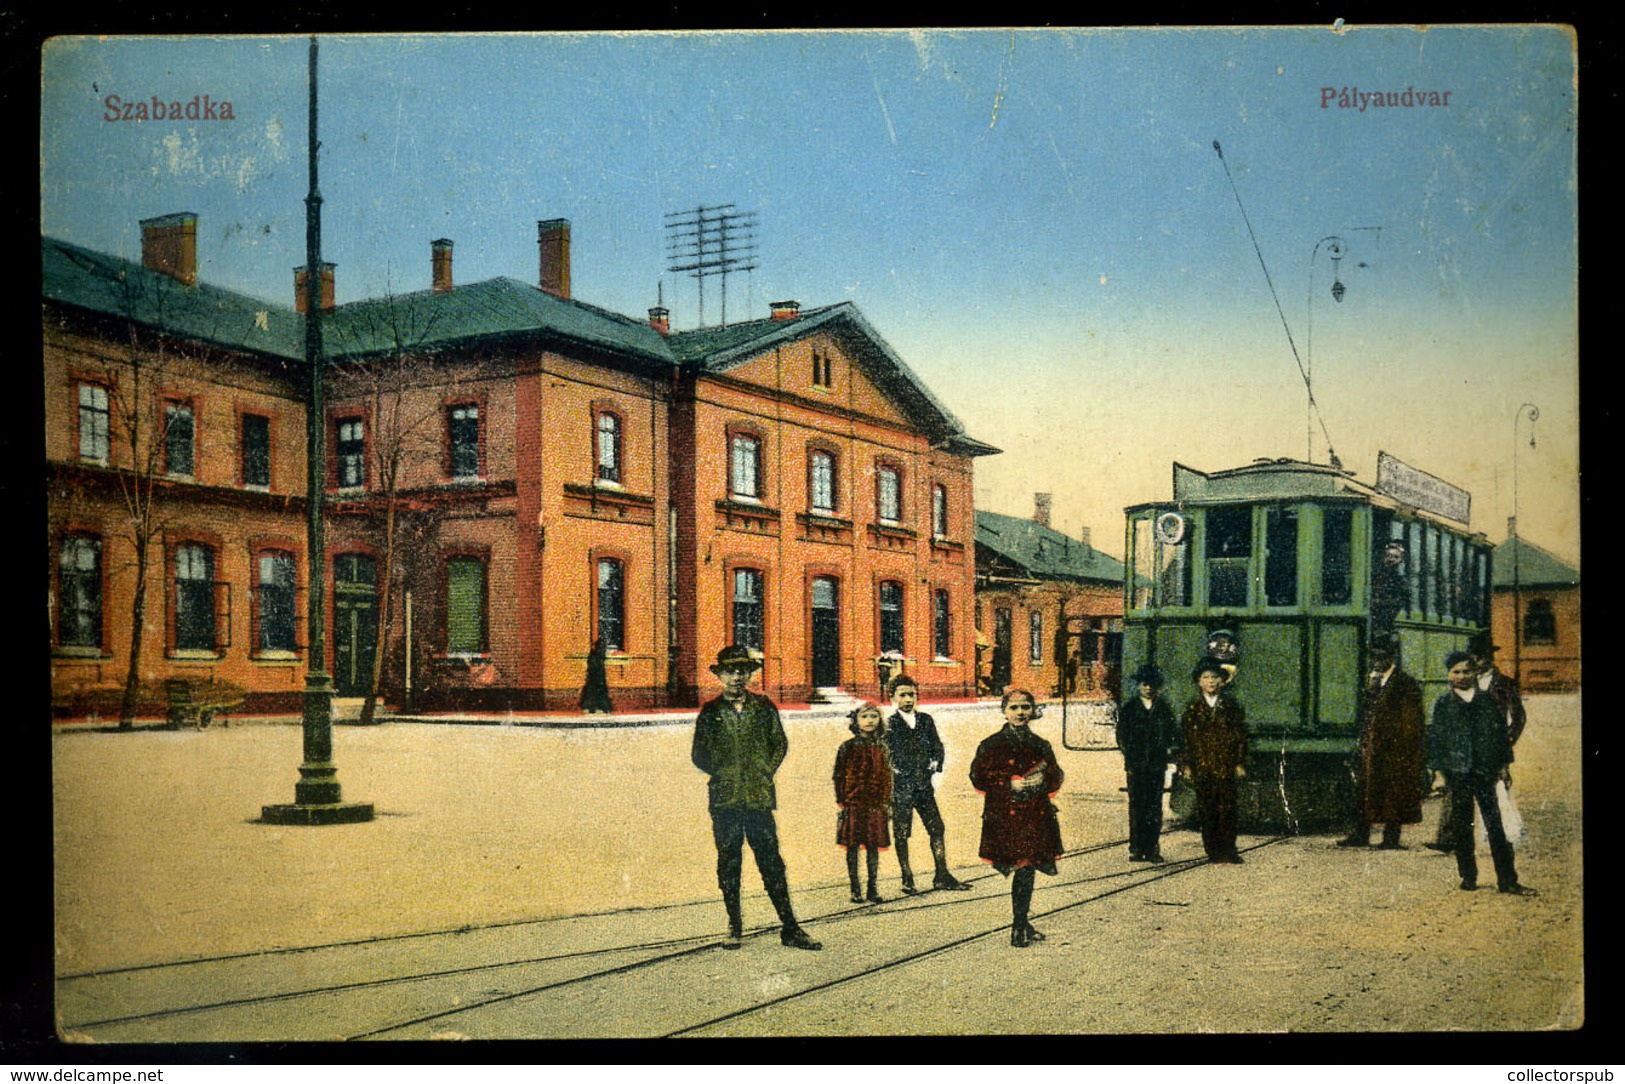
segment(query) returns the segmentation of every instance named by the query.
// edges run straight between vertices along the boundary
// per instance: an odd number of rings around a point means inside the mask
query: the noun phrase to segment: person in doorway
[[[948,869],[944,825],[934,793],[932,775],[944,769],[945,750],[931,715],[917,710],[918,688],[914,678],[902,673],[893,680],[890,687],[894,710],[885,725],[885,740],[890,754],[893,776],[892,832],[901,874],[901,891],[909,896],[917,893],[909,856],[909,841],[916,811],[928,835],[935,869],[933,887],[945,890],[969,890],[971,886],[956,879]]]
[[[777,708],[767,697],[748,691],[749,680],[761,664],[746,647],[731,645],[721,649],[711,670],[722,684],[722,694],[702,706],[696,722],[691,755],[694,765],[709,776],[709,806],[718,858],[717,871],[728,919],[728,948],[739,948],[743,934],[740,897],[743,842],[749,841],[767,893],[780,919],[782,945],[815,951],[823,947],[801,928],[793,912],[776,827],[774,777],[788,750],[787,739]]]
[[[1129,856],[1131,861],[1161,862],[1160,844],[1164,782],[1171,749],[1178,744],[1179,738],[1172,710],[1162,693],[1164,675],[1154,663],[1146,663],[1130,677],[1138,688],[1120,707],[1116,729],[1118,745],[1123,754],[1127,781],[1129,828]]]
[[[1478,689],[1476,667],[1468,651],[1454,651],[1444,658],[1450,689],[1436,700],[1429,732],[1430,766],[1445,775],[1450,795],[1454,850],[1462,891],[1476,890],[1478,872],[1474,834],[1474,803],[1483,815],[1500,893],[1533,897],[1535,891],[1520,884],[1515,867],[1513,851],[1502,825],[1495,784],[1514,756],[1503,717],[1492,696]]]
[[[1363,724],[1355,766],[1357,811],[1353,831],[1337,845],[1341,847],[1369,847],[1372,824],[1384,824],[1380,849],[1400,849],[1402,825],[1420,823],[1425,764],[1425,709],[1420,685],[1399,666],[1399,639],[1392,633],[1374,633],[1369,650],[1370,672],[1364,699]]]
[[[602,639],[595,639],[587,658],[586,677],[580,701],[581,710],[587,714],[601,714],[613,712],[613,705],[608,688],[606,660],[607,653]]]
[[[1011,947],[1025,948],[1046,938],[1031,925],[1028,918],[1037,870],[1053,877],[1057,873],[1056,860],[1063,852],[1057,814],[1049,798],[1060,789],[1064,776],[1049,742],[1031,731],[1030,724],[1036,712],[1036,701],[1028,690],[1013,689],[1005,693],[1001,706],[1005,727],[979,743],[970,771],[972,785],[985,796],[980,856],[1012,881]]]
[[[1180,774],[1192,787],[1197,797],[1204,851],[1214,864],[1240,864],[1242,860],[1236,847],[1236,815],[1238,781],[1245,776],[1247,737],[1244,712],[1240,704],[1225,690],[1228,675],[1225,662],[1207,657],[1191,672],[1198,689],[1183,711]]]
[[[880,850],[891,845],[889,829],[893,776],[885,738],[881,707],[873,703],[865,703],[852,713],[850,727],[854,736],[840,746],[834,765],[833,780],[838,807],[837,845],[845,847],[852,903],[884,903],[877,889]],[[858,871],[858,853],[861,848],[866,850],[867,892],[860,887]]]

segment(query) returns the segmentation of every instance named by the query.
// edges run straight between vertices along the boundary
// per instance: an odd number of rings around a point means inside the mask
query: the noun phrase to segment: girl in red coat
[[[1055,860],[1063,852],[1056,812],[1048,797],[1058,791],[1064,778],[1050,743],[1032,732],[1029,725],[1037,709],[1033,695],[1025,690],[1009,690],[1000,704],[1007,724],[980,744],[969,774],[974,787],[985,795],[980,855],[1007,877],[1013,872],[1011,946],[1023,948],[1045,938],[1027,922],[1036,869],[1054,877],[1057,872]]]
[[[883,739],[884,727],[881,709],[873,703],[866,703],[852,713],[850,728],[855,736],[843,743],[838,752],[833,773],[836,800],[839,806],[837,843],[845,847],[852,903],[884,903],[876,888],[879,863],[879,849],[890,846],[889,822],[892,793],[892,769],[887,747]],[[859,847],[867,848],[867,893],[861,895],[857,869]]]

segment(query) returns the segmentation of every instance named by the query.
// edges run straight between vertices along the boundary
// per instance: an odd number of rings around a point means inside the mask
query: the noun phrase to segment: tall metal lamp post
[[[310,383],[307,410],[307,566],[309,623],[307,668],[303,710],[303,757],[293,803],[262,806],[262,821],[275,824],[327,824],[364,822],[374,818],[372,803],[342,802],[336,766],[332,763],[332,680],[325,667],[325,544],[323,512],[326,485],[322,315],[321,202],[318,183],[317,38],[312,34],[309,52],[309,191],[306,198],[307,254],[305,273],[305,357]]]
[[[1518,464],[1520,443],[1518,437],[1519,422],[1526,417],[1530,425],[1529,436],[1529,447],[1535,448],[1534,424],[1540,415],[1538,406],[1525,402],[1518,408],[1513,420],[1513,512],[1509,526],[1509,540],[1512,544],[1514,593],[1513,627],[1514,635],[1514,681],[1521,681],[1521,648],[1523,617],[1521,603],[1521,544],[1518,540],[1519,486],[1519,471]]]
[[[1306,353],[1305,380],[1308,399],[1306,406],[1306,461],[1312,463],[1314,404],[1312,388],[1313,366],[1313,326],[1314,274],[1315,263],[1323,245],[1333,265],[1333,283],[1330,289],[1331,297],[1340,304],[1347,290],[1340,278],[1340,263],[1347,251],[1345,242],[1340,236],[1330,235],[1317,241],[1311,254],[1308,281]]]

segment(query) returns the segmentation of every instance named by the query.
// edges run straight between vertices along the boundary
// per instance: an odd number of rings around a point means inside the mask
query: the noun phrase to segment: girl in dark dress
[[[1064,777],[1050,743],[1032,732],[1029,725],[1036,711],[1036,701],[1029,691],[1017,689],[1007,691],[1000,706],[1007,724],[980,744],[970,770],[971,783],[985,796],[980,855],[1001,873],[1012,878],[1012,905],[1011,946],[1021,948],[1045,938],[1027,921],[1036,869],[1054,877],[1062,847],[1056,810],[1048,798],[1059,790]]]
[[[887,747],[883,739],[884,725],[881,709],[876,704],[866,703],[852,713],[850,727],[854,735],[839,748],[832,777],[839,807],[837,843],[845,847],[852,903],[884,903],[876,887],[879,863],[879,849],[890,846],[890,806],[892,795],[892,769]],[[861,893],[857,865],[859,847],[867,848],[867,894]]]

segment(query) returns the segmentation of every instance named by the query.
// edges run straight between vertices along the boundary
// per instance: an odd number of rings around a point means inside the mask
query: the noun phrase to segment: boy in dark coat
[[[1425,764],[1425,710],[1420,685],[1398,666],[1398,639],[1393,633],[1374,633],[1369,651],[1371,670],[1364,699],[1363,724],[1356,765],[1357,811],[1354,830],[1337,845],[1343,847],[1369,847],[1371,825],[1378,822],[1384,825],[1380,849],[1400,849],[1402,825],[1420,823]]]
[[[901,891],[908,895],[917,894],[909,857],[908,843],[916,810],[928,834],[935,868],[933,888],[948,890],[968,890],[973,887],[954,878],[947,865],[944,823],[934,797],[932,774],[944,770],[945,751],[931,715],[916,709],[918,689],[913,678],[903,673],[892,680],[891,693],[894,711],[886,721],[885,738],[892,763],[893,779],[893,818],[892,831],[902,879]]]
[[[1155,664],[1148,663],[1140,667],[1130,679],[1138,685],[1138,692],[1124,701],[1119,710],[1116,732],[1118,744],[1124,758],[1127,781],[1129,820],[1129,855],[1131,861],[1161,862],[1160,844],[1163,784],[1171,749],[1178,744],[1179,738],[1171,707],[1161,693],[1165,677]]]
[[[1477,672],[1469,653],[1455,650],[1445,658],[1450,689],[1435,702],[1429,736],[1431,766],[1445,775],[1450,793],[1453,840],[1462,890],[1472,891],[1478,886],[1474,833],[1474,802],[1482,814],[1501,893],[1535,896],[1535,891],[1519,884],[1512,848],[1502,826],[1494,785],[1512,760],[1512,749],[1502,714],[1493,697],[1477,688]]]
[[[743,842],[749,840],[766,891],[782,923],[781,942],[788,947],[816,950],[822,947],[801,929],[791,908],[785,868],[780,852],[774,815],[776,796],[773,778],[789,747],[778,711],[769,698],[747,691],[751,676],[761,665],[746,648],[733,644],[721,650],[712,669],[722,683],[722,694],[703,706],[697,718],[691,754],[694,765],[709,776],[709,805],[718,860],[718,878],[728,916],[728,948],[738,948],[742,937],[740,895]]]
[[[1190,783],[1197,797],[1205,853],[1214,864],[1240,864],[1242,860],[1236,848],[1236,803],[1238,779],[1244,777],[1247,737],[1244,713],[1240,705],[1225,690],[1227,674],[1224,662],[1208,657],[1191,672],[1199,690],[1185,708],[1182,719],[1181,775]]]

